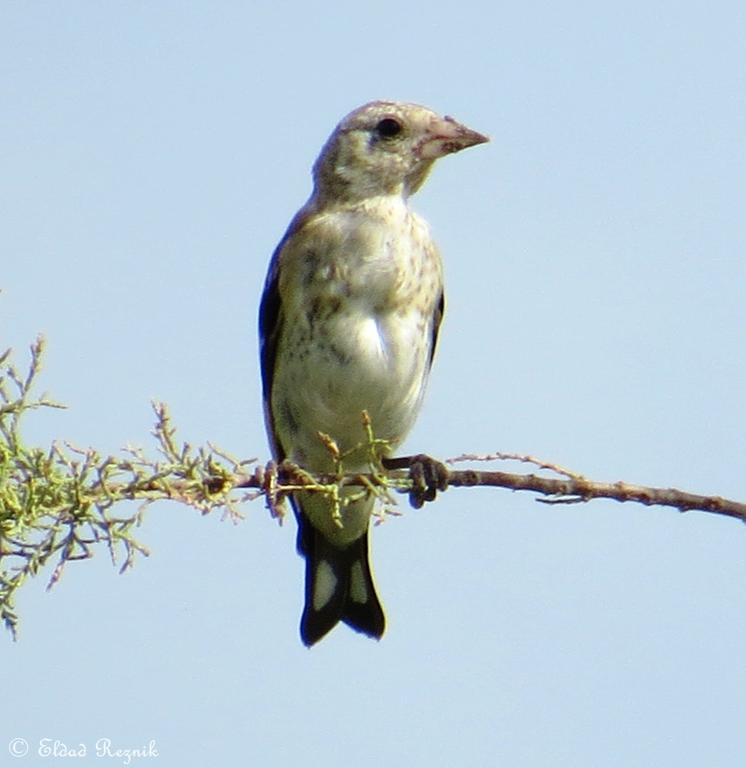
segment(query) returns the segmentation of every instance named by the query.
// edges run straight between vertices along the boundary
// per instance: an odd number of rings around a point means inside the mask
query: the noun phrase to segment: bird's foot
[[[436,497],[437,491],[444,491],[448,488],[449,471],[445,464],[424,454],[418,454],[412,456],[391,458],[383,457],[381,461],[385,469],[409,469],[409,478],[412,482],[412,486],[409,492],[409,501],[413,508],[420,509],[426,501],[433,501]]]

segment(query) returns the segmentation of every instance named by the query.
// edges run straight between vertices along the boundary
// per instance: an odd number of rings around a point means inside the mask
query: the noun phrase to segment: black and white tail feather
[[[309,647],[322,639],[340,620],[356,631],[379,640],[385,630],[385,615],[376,591],[369,562],[368,532],[343,549],[331,543],[309,523],[302,511],[295,508],[298,521],[298,551],[306,560],[305,603],[300,626],[300,632],[303,643]]]

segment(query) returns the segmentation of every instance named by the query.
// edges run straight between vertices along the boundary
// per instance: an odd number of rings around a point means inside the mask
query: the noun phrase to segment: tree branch
[[[722,515],[746,521],[746,504],[716,496],[699,495],[672,488],[662,488],[636,485],[621,481],[614,482],[594,481],[575,474],[559,478],[546,477],[535,474],[521,474],[471,469],[457,470],[447,469],[447,486],[464,488],[477,486],[502,488],[514,491],[531,491],[549,498],[536,500],[548,504],[572,504],[603,498],[623,503],[634,502],[648,506],[658,505],[672,507],[682,512],[700,511]],[[286,462],[278,467],[271,465],[254,475],[235,478],[233,487],[266,490],[268,471],[276,473],[272,485],[277,496],[305,488],[317,490],[335,485],[341,488],[349,486],[391,489],[404,493],[409,492],[413,483],[407,473],[401,470],[390,471],[383,475],[376,473],[352,473],[341,475],[310,475],[291,463]],[[464,456],[447,460],[449,464],[464,461],[517,460],[514,454],[496,454],[491,457]],[[556,471],[555,465],[535,460],[540,467]]]

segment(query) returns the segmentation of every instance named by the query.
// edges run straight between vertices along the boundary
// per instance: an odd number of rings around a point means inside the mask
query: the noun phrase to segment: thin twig
[[[656,505],[672,507],[682,512],[700,511],[732,517],[746,522],[746,504],[716,496],[699,495],[672,488],[661,488],[637,485],[621,481],[615,482],[594,481],[552,463],[531,459],[530,462],[563,474],[563,478],[551,478],[533,474],[517,474],[498,471],[464,470],[448,470],[448,487],[498,487],[510,490],[534,492],[551,498],[537,500],[544,503],[563,504],[586,502],[599,497],[622,502],[634,502],[649,506]],[[371,473],[355,473],[337,477],[333,475],[309,475],[285,461],[277,470],[277,479],[274,489],[275,495],[311,485],[326,486],[337,483],[341,486],[369,486],[384,483],[389,487],[405,492],[410,488],[407,473],[400,470],[391,471],[382,476]],[[261,488],[255,477],[245,476],[235,480],[233,488]],[[503,454],[514,460],[514,454]]]

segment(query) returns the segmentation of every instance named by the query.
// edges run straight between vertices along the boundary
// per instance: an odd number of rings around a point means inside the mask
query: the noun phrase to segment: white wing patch
[[[320,560],[317,565],[314,578],[313,595],[313,607],[316,612],[321,611],[325,605],[329,602],[336,589],[338,581],[333,569],[327,560]]]

